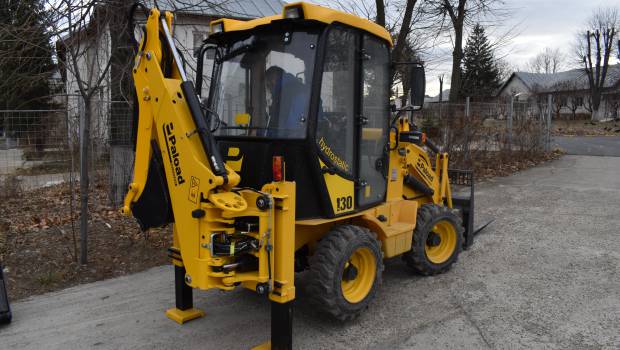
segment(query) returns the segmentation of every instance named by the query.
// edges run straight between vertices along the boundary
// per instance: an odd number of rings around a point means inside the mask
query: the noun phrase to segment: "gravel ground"
[[[295,349],[620,349],[620,212],[620,158],[566,156],[560,159],[509,177],[490,180],[478,186],[476,204],[479,225],[493,217],[496,221],[478,237],[475,245],[463,254],[452,270],[440,276],[424,278],[410,273],[399,259],[387,262],[383,285],[368,311],[359,320],[342,325],[318,315],[305,301],[304,276],[300,276],[295,312],[294,333]],[[142,273],[84,285],[28,299],[14,304],[14,323],[0,330],[0,348],[95,349],[246,349],[267,339],[269,330],[269,303],[252,293],[242,290],[226,293],[214,291],[196,293],[196,305],[206,311],[207,317],[179,326],[167,319],[162,312],[174,302],[171,267],[158,267]]]

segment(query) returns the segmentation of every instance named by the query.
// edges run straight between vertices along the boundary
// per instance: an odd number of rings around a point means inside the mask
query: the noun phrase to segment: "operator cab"
[[[216,29],[205,42],[199,56],[199,76],[204,67],[211,66],[205,76],[210,79],[205,112],[227,165],[240,174],[242,179],[240,186],[259,189],[273,180],[272,157],[282,156],[285,163],[285,178],[297,182],[297,219],[341,216],[384,202],[387,185],[387,140],[389,124],[390,58],[389,52],[390,42],[365,30],[341,23],[325,23],[313,20],[275,16],[270,22],[252,26],[252,22],[219,22],[223,27],[231,23],[249,28],[242,30]],[[197,81],[197,91],[202,91],[202,76]]]

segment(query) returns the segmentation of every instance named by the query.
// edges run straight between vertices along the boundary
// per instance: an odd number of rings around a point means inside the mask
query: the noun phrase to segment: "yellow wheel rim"
[[[342,292],[345,299],[350,303],[357,303],[363,300],[368,295],[372,288],[375,280],[376,272],[376,262],[375,257],[369,248],[362,247],[353,252],[343,269],[343,276],[341,284]],[[352,268],[357,273],[350,273]]]
[[[440,240],[438,243],[431,244],[428,239],[425,246],[425,252],[427,257],[432,263],[439,264],[446,262],[453,254],[456,248],[457,238],[456,228],[449,222],[444,220],[435,224],[428,236],[433,235]]]

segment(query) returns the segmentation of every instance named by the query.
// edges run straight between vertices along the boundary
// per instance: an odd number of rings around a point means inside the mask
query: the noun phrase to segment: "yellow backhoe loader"
[[[165,313],[180,324],[205,315],[193,306],[192,290],[247,288],[271,299],[271,340],[258,348],[292,349],[292,303],[295,298],[295,273],[308,269],[309,296],[319,309],[340,320],[351,320],[367,309],[381,282],[385,259],[401,255],[408,267],[423,275],[434,275],[447,271],[461,252],[473,243],[473,173],[448,169],[449,158],[412,123],[412,111],[422,108],[424,96],[424,69],[419,63],[391,63],[392,37],[383,27],[352,15],[306,3],[285,4],[281,14],[248,21],[221,19],[210,23],[210,33],[198,53],[196,84],[187,77],[183,58],[173,40],[173,14],[141,6],[147,18],[132,70],[138,105],[134,174],[121,211],[135,217],[143,230],[173,224],[173,245],[168,251],[175,270],[176,306]],[[407,64],[412,71],[410,104],[398,111],[389,105],[391,79],[395,64]],[[453,198],[450,183],[466,184],[472,189],[469,198]],[[203,73],[210,77],[203,85]]]

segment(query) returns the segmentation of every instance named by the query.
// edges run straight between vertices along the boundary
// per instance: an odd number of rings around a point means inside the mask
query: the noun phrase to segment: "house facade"
[[[111,138],[113,144],[117,138],[122,138],[124,143],[128,139],[127,128],[123,123],[115,123],[114,119],[127,119],[126,114],[130,114],[127,103],[130,93],[123,90],[123,85],[119,80],[130,79],[132,59],[119,66],[116,62],[116,75],[113,67],[107,67],[116,44],[114,38],[119,30],[111,24],[103,28],[97,28],[96,35],[88,34],[89,29],[77,39],[64,39],[65,45],[80,45],[75,58],[81,79],[89,85],[98,87],[93,99],[91,126],[91,135],[95,152],[98,145],[106,145]],[[196,62],[195,51],[208,36],[210,22],[223,17],[244,20],[273,15],[281,12],[285,3],[280,0],[229,0],[218,4],[197,0],[158,0],[157,5],[161,11],[172,11],[175,15],[173,30],[176,45],[184,60],[188,78],[195,82],[196,74]],[[67,108],[76,133],[80,114],[84,108],[79,95],[79,89],[73,65],[66,65],[63,73],[67,103]],[[102,72],[106,72],[101,84],[94,84]],[[145,18],[136,13],[136,23],[144,23]],[[147,7],[154,7],[154,0],[143,1]],[[202,92],[208,90],[208,78]],[[96,22],[88,25],[97,27]],[[72,49],[66,49],[67,55]],[[72,58],[68,57],[64,61],[68,61]],[[205,71],[205,76],[210,72]]]
[[[512,97],[517,101],[544,102],[550,93],[553,97],[553,117],[568,118],[586,117],[590,118],[593,112],[588,79],[584,69],[575,69],[552,74],[519,72],[513,73],[500,89],[498,95],[500,99],[508,99]],[[620,117],[620,64],[609,66],[603,90],[597,118],[601,120]]]
[[[92,101],[90,126],[91,134],[91,153],[95,161],[108,159],[109,165],[110,200],[115,204],[121,204],[131,177],[131,171],[134,154],[132,144],[132,129],[133,111],[127,100],[131,98],[128,81],[131,77],[132,53],[128,51],[126,43],[121,42],[119,33],[122,29],[110,25],[104,28],[96,28],[97,22],[92,20],[84,34],[80,33],[78,38],[68,38],[63,44],[79,43],[80,47],[76,65],[68,65],[63,69],[67,100],[70,139],[77,143],[80,117],[84,110],[84,105],[78,93],[77,74],[72,70],[72,66],[77,66],[82,80],[91,83],[103,75],[102,83],[91,85],[97,87]],[[280,0],[230,0],[218,2],[195,0],[156,0],[160,10],[174,12],[175,18],[172,30],[176,46],[183,57],[188,78],[195,82],[196,74],[196,61],[195,52],[201,45],[208,35],[210,21],[221,18],[231,18],[239,20],[246,20],[273,15],[281,12],[285,3]],[[137,12],[135,20],[139,24],[145,23],[145,17],[140,18]],[[207,91],[209,78],[204,80],[202,95]],[[154,0],[145,1],[146,8],[154,7]],[[210,74],[209,68],[205,67],[205,77]],[[69,61],[71,57],[65,57],[64,62]],[[207,59],[205,65],[212,66]],[[64,52],[72,52],[71,47]],[[136,38],[141,34],[137,31]]]

